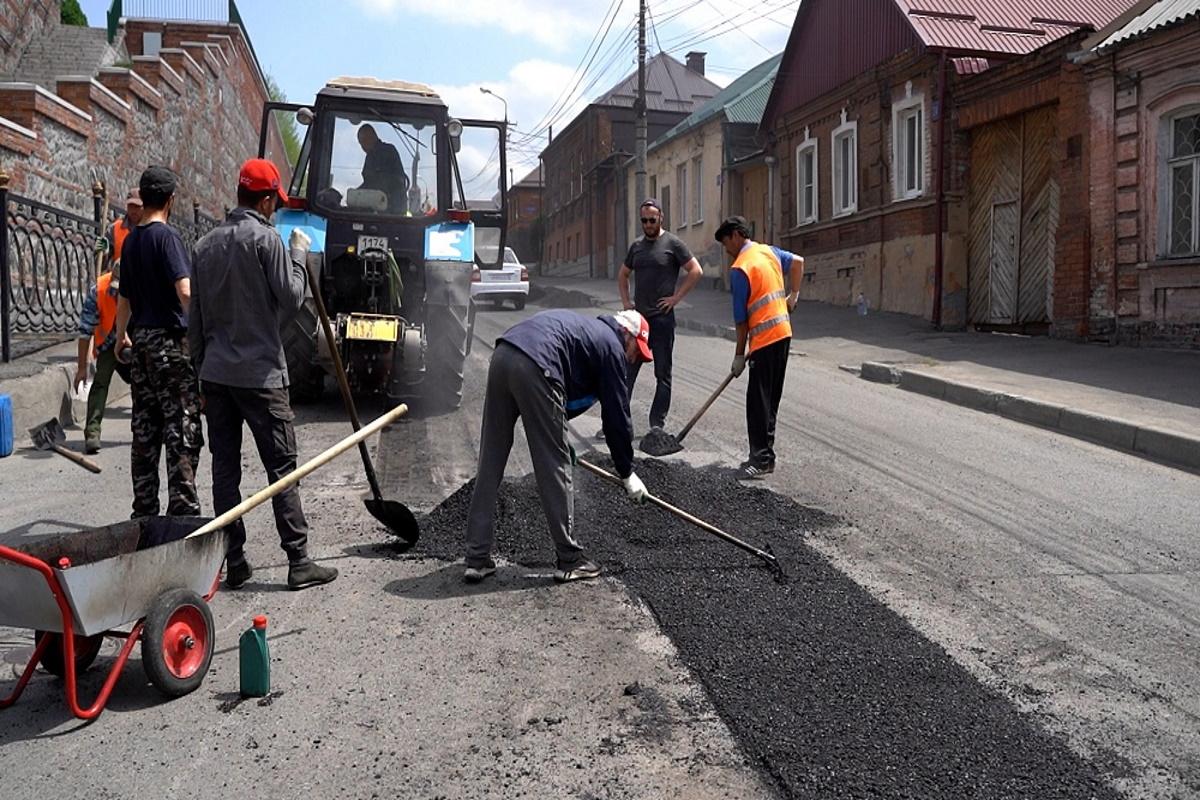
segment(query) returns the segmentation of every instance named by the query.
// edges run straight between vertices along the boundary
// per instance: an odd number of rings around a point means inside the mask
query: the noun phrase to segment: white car
[[[524,308],[528,297],[529,289],[528,271],[520,262],[512,248],[505,247],[502,266],[492,268],[476,268],[473,273],[470,294],[472,301],[479,303],[486,300],[494,303],[497,308],[501,307],[505,300],[511,300],[518,310]]]

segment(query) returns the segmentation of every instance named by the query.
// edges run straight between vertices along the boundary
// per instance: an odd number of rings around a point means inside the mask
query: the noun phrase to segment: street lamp
[[[504,109],[505,137],[505,146],[507,146],[508,126],[507,101],[501,96],[484,86],[480,86],[481,93],[490,95],[498,99],[503,103]],[[505,176],[501,175],[502,182]],[[508,187],[506,186],[506,192]]]

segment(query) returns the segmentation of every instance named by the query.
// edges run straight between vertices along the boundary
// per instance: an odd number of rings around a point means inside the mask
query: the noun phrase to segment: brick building
[[[1081,288],[1086,292],[1089,336],[1124,343],[1200,348],[1200,28],[1200,0],[1145,1],[1091,40],[1079,60],[1085,71],[1092,124],[1085,145],[1090,158],[1088,190],[1091,198],[1090,269]]]
[[[236,175],[240,163],[257,152],[262,106],[268,95],[264,76],[242,26],[236,23],[123,19],[114,31],[61,25],[59,0],[4,0],[5,15],[0,30],[0,167],[12,177],[12,191],[49,204],[90,216],[93,174],[105,182],[117,204],[148,163],[167,164],[182,177],[177,209],[197,208],[215,218],[235,203]],[[289,175],[280,134],[273,126],[269,136],[269,153]]]
[[[777,158],[780,199],[775,226],[782,244],[807,257],[805,297],[841,304],[852,304],[861,292],[872,307],[921,316],[948,327],[981,324],[1047,326],[1051,319],[1059,171],[1070,168],[1056,120],[1072,110],[1050,110],[1056,98],[1045,93],[1059,80],[1067,44],[993,81],[988,72],[1068,37],[1096,29],[1115,19],[1134,0],[1041,0],[1017,5],[971,0],[950,0],[931,10],[914,0],[809,0],[800,6],[761,128]],[[1010,178],[1028,171],[1032,181],[1017,187],[997,184],[994,173]],[[989,298],[1006,291],[1010,294],[1008,307]],[[1030,81],[1047,81],[1031,95],[1025,89]],[[994,255],[991,242],[1004,243]],[[1023,224],[1031,235],[1019,239]]]
[[[546,229],[543,269],[551,273],[613,277],[629,244],[627,225],[638,204],[630,198],[634,187],[625,185],[625,168],[635,150],[635,104],[637,80],[636,73],[618,83],[579,114],[542,151],[545,184],[543,200]],[[648,141],[652,141],[717,94],[720,88],[704,77],[704,53],[690,53],[687,66],[662,52],[646,63]]]
[[[542,180],[539,166],[509,188],[508,207],[509,212],[508,227],[508,244],[524,264],[533,264],[539,260],[542,247],[542,233],[545,225],[541,217]]]

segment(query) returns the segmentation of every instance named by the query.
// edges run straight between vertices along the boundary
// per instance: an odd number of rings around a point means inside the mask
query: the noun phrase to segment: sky
[[[589,102],[636,69],[637,0],[258,0],[239,0],[238,6],[263,69],[273,76],[292,102],[306,102],[330,78],[341,75],[364,75],[426,83],[437,89],[455,117],[502,120],[506,107],[495,97],[479,92],[482,85],[506,100],[512,131],[508,154],[517,181],[537,165],[537,153],[545,144],[548,124],[560,131]],[[691,49],[707,53],[706,75],[718,85],[726,85],[741,73],[782,50],[801,0],[649,0],[648,48],[651,56],[662,49],[682,61]],[[224,0],[125,0],[126,14],[136,11],[136,4],[225,8]],[[80,0],[91,26],[103,27],[111,0]]]

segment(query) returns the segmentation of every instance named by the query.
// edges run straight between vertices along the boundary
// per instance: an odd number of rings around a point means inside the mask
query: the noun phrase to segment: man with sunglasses
[[[664,220],[661,208],[656,200],[648,199],[640,205],[639,214],[643,235],[633,242],[618,273],[618,287],[624,308],[636,310],[645,317],[649,325],[649,345],[653,355],[656,388],[649,415],[650,429],[664,429],[671,401],[672,385],[672,358],[676,324],[674,308],[694,287],[702,277],[702,267],[678,237],[663,229]],[[641,366],[640,362],[631,364],[628,385],[631,396]],[[635,276],[634,298],[630,301],[629,278],[631,274]],[[683,281],[678,280],[681,268],[684,272]]]

